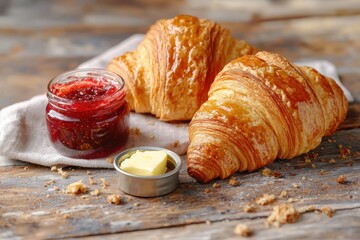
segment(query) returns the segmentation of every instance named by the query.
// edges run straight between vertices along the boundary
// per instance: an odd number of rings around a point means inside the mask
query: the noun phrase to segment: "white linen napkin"
[[[14,159],[45,166],[64,165],[98,168],[113,168],[112,164],[108,162],[105,158],[89,160],[68,158],[61,155],[53,148],[48,137],[45,116],[45,108],[47,101],[45,94],[33,98],[27,101],[18,103],[5,108],[0,111],[0,165],[9,165],[14,164],[7,158]],[[185,155],[188,144],[188,127],[187,123],[180,123],[176,124],[163,122],[150,115],[130,113],[130,136],[126,148],[137,146],[157,146],[169,149],[181,155]],[[144,34],[136,34],[92,59],[81,64],[78,68],[105,68],[108,62],[113,58],[127,51],[135,49],[139,43],[143,38]],[[298,63],[305,65],[312,66],[325,75],[332,77],[340,86],[343,90],[350,103],[354,99],[347,89],[341,84],[335,67],[332,63],[322,60],[318,61],[306,61]]]

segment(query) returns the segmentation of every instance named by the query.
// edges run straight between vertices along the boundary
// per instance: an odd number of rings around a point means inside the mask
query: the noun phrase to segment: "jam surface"
[[[128,136],[128,123],[129,107],[125,100],[125,90],[103,77],[83,77],[79,78],[71,76],[69,81],[50,84],[48,94],[49,102],[46,108],[46,113],[47,125],[51,141],[58,152],[65,156],[76,158],[83,158],[87,159],[104,157],[122,149],[126,143]]]

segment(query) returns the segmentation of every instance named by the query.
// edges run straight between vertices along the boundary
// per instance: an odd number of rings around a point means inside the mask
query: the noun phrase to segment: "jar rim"
[[[56,101],[60,101],[63,104],[69,103],[70,104],[76,101],[79,102],[90,102],[102,100],[110,96],[102,96],[94,100],[75,100],[63,97],[57,95],[52,91],[51,86],[56,83],[63,83],[70,82],[76,80],[69,77],[74,76],[75,78],[82,77],[102,77],[106,76],[106,79],[112,83],[116,83],[116,91],[111,95],[115,95],[124,90],[125,86],[125,82],[123,78],[118,74],[114,72],[105,69],[97,68],[80,68],[82,69],[77,69],[65,72],[56,76],[50,80],[47,86],[47,94],[48,98],[56,99]]]

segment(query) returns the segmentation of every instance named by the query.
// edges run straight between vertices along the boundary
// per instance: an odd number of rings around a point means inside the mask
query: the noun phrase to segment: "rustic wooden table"
[[[233,0],[193,1],[169,1],[165,0],[149,1],[63,1],[25,0],[25,1],[0,1],[0,109],[7,106],[45,92],[49,79],[60,73],[74,68],[82,62],[98,54],[135,33],[144,33],[153,22],[160,18],[169,18],[181,12],[215,20],[231,30],[234,36],[248,41],[259,48],[283,54],[292,60],[313,59],[325,59],[334,63],[344,84],[355,97],[355,102],[350,104],[347,119],[333,136],[324,138],[323,143],[306,157],[301,156],[289,161],[277,161],[268,166],[277,176],[264,176],[259,172],[234,174],[240,185],[232,187],[227,180],[217,180],[208,184],[200,184],[189,177],[184,167],[181,171],[179,188],[169,195],[156,198],[136,198],[122,193],[116,186],[116,175],[114,170],[71,168],[64,169],[70,176],[65,179],[48,168],[15,161],[5,162],[5,158],[0,158],[4,166],[0,167],[0,239],[45,239],[85,237],[89,239],[229,239],[240,237],[234,233],[235,226],[240,223],[247,224],[252,230],[252,239],[359,239],[360,233],[360,128],[360,23],[360,2],[355,0],[303,1],[237,1]],[[326,205],[336,211],[331,218],[319,210],[303,213],[297,222],[283,225],[279,228],[266,226],[265,222],[273,207],[283,203],[291,203],[298,209],[312,205],[318,210]],[[61,193],[67,185],[80,179],[92,189],[99,189],[101,193],[98,197],[87,194],[76,196]],[[255,203],[255,199],[266,193],[275,195],[275,202],[264,206]],[[120,194],[123,203],[115,206],[106,202],[108,194]],[[246,212],[243,207],[247,204],[253,204],[256,212]],[[344,183],[336,182],[340,175],[347,177]],[[105,178],[109,185],[103,186],[99,178]],[[289,197],[278,197],[285,189]],[[97,185],[90,185],[91,178]],[[220,187],[212,186],[216,182]]]

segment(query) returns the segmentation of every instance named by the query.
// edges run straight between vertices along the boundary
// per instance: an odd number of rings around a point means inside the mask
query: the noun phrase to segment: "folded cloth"
[[[97,168],[113,168],[112,164],[106,158],[89,160],[81,159],[75,159],[62,156],[54,149],[48,137],[45,116],[45,109],[47,102],[46,95],[39,95],[27,101],[15,104],[5,108],[0,111],[0,155],[10,158],[45,166],[62,165],[66,165]],[[130,134],[128,142],[125,148],[129,148],[135,146],[157,146],[166,148],[182,155],[186,154],[186,150],[188,145],[188,123],[168,123],[160,121],[154,117],[149,115],[134,113],[130,113]],[[107,63],[113,58],[127,51],[135,49],[136,47],[143,38],[143,34],[136,34],[98,56],[80,65],[79,68],[105,68]],[[321,60],[319,61],[303,61],[298,64],[312,66],[324,74],[333,78],[340,86],[343,90],[349,101],[354,101],[348,90],[342,85],[338,77],[335,66],[327,61]],[[0,157],[0,165],[7,160]]]

